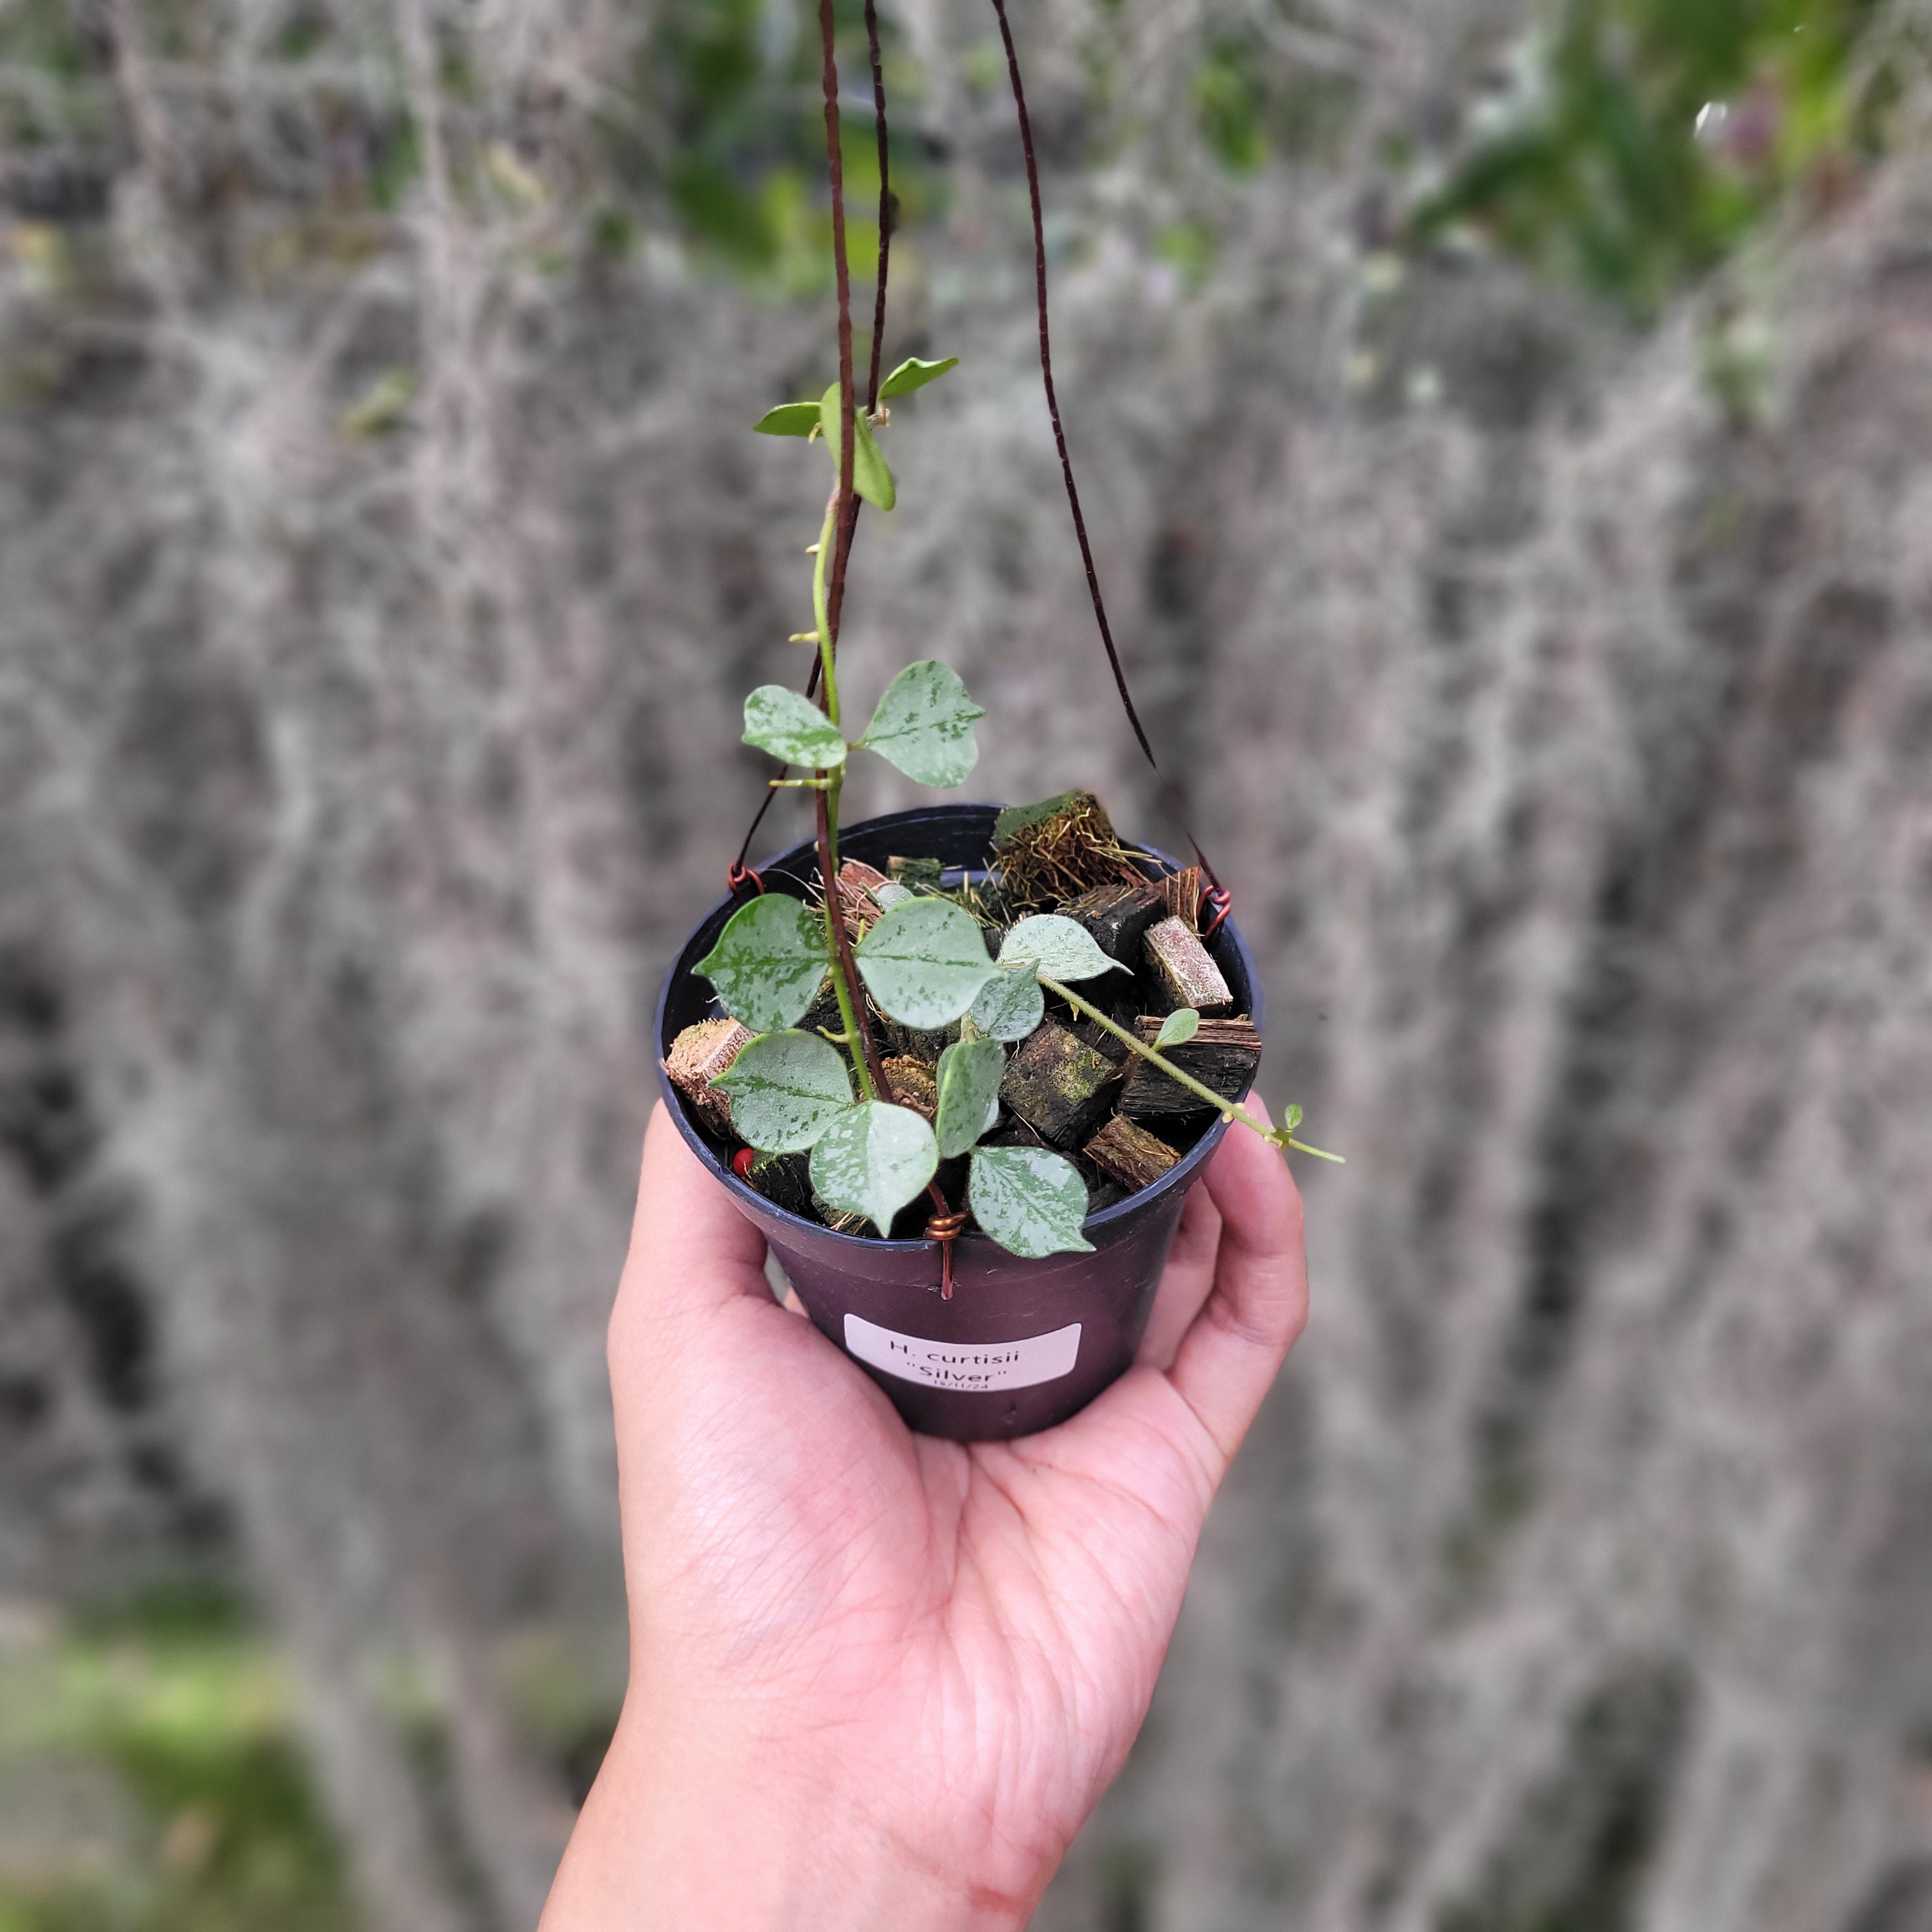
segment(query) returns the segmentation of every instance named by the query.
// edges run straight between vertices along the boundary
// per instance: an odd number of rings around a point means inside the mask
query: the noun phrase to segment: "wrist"
[[[716,1725],[670,1723],[632,1698],[574,1831],[541,1932],[692,1932],[729,1925],[734,1932],[1012,1932],[1024,1927],[1052,1868],[991,1846],[976,1849],[955,1832],[912,1831],[868,1801],[872,1780],[830,1752],[797,1742],[724,1736]]]

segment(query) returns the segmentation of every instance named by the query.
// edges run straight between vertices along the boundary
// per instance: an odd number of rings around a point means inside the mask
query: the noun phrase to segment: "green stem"
[[[1301,1143],[1282,1130],[1274,1129],[1178,1067],[1131,1031],[1122,1027],[1062,983],[1040,974],[1041,985],[1099,1025],[1186,1090],[1208,1103],[1228,1121],[1238,1119],[1273,1144],[1291,1148],[1342,1165],[1343,1157]]]
[[[813,601],[820,651],[825,716],[834,727],[839,725],[840,716],[834,666],[835,652],[829,614],[827,573],[835,535],[839,494],[836,488],[827,506],[824,524],[814,553]]]

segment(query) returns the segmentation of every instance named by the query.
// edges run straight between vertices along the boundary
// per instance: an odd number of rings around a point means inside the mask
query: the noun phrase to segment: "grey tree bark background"
[[[1762,266],[1778,320],[1757,419],[1712,397],[1690,316],[1646,344],[1494,263],[1445,258],[1398,286],[1364,275],[1368,160],[1388,126],[1426,122],[1521,18],[1502,6],[1340,8],[1310,15],[1305,55],[1362,90],[1348,143],[1237,194],[1190,172],[1174,51],[1213,10],[1127,1],[1108,26],[1114,115],[1141,132],[1107,168],[1076,173],[1095,18],[1056,4],[1025,24],[1048,144],[1062,380],[1102,568],[1162,753],[1189,785],[1240,917],[1271,963],[1265,1089],[1351,1164],[1304,1175],[1314,1246],[1316,1318],[1216,1513],[1147,1733],[1039,1919],[1046,1931],[1925,1932],[1932,1925],[1932,177],[1909,158]],[[736,746],[750,684],[790,674],[820,454],[754,444],[743,424],[822,366],[825,319],[694,273],[663,237],[614,262],[572,244],[600,83],[636,24],[598,1],[460,18],[400,0],[332,85],[412,128],[422,165],[393,215],[331,214],[327,118],[268,56],[278,16],[224,14],[206,45],[164,58],[123,5],[103,14],[116,138],[62,190],[92,208],[0,287],[0,1588],[70,1596],[187,1555],[240,1562],[286,1646],[372,1923],[424,1929],[533,1924],[570,1816],[557,1766],[519,1712],[516,1662],[560,1649],[608,1687],[622,1665],[602,1328],[654,1091],[649,1012],[676,946],[717,894],[760,763]],[[881,683],[909,651],[957,665],[988,706],[975,791],[1008,799],[1092,782],[1138,828],[1167,832],[1092,639],[1036,385],[1011,111],[972,64],[987,30],[964,0],[905,0],[894,12],[944,146],[944,224],[905,238],[891,348],[964,358],[961,376],[898,412],[902,508],[867,520],[854,560],[844,658],[856,689]],[[1153,260],[1148,234],[1202,197],[1227,227],[1199,291]],[[411,372],[412,394],[370,426],[385,372]],[[461,184],[508,129],[496,193]],[[440,57],[460,43],[472,83],[447,88]]]

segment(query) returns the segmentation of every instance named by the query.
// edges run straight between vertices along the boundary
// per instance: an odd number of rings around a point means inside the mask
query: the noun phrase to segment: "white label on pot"
[[[844,1318],[844,1342],[848,1352],[858,1359],[899,1378],[936,1388],[986,1392],[1020,1389],[1056,1379],[1071,1372],[1077,1358],[1082,1324],[1077,1322],[1045,1334],[1011,1342],[945,1342],[898,1333],[848,1312]]]

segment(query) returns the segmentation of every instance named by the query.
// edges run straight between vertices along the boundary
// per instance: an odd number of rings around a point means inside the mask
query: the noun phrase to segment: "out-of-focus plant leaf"
[[[858,495],[883,511],[891,511],[896,505],[896,482],[879,450],[862,406],[854,410],[854,488]],[[837,466],[842,454],[842,392],[838,384],[830,386],[820,404],[821,432]]]
[[[918,358],[910,358],[896,368],[881,384],[879,393],[882,400],[892,399],[912,392],[937,380],[958,366],[959,358],[956,356],[935,362],[924,361]]]
[[[753,425],[754,432],[770,435],[809,438],[820,426],[820,405],[814,400],[775,406]]]
[[[848,747],[842,734],[811,700],[788,687],[774,684],[758,687],[745,700],[743,742],[767,752],[786,763],[814,770],[835,767],[844,763]]]

